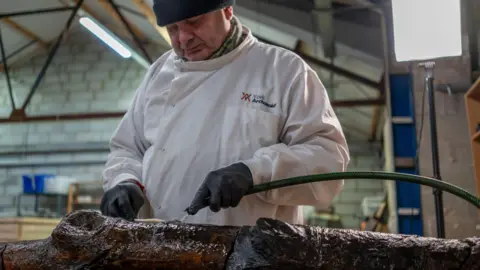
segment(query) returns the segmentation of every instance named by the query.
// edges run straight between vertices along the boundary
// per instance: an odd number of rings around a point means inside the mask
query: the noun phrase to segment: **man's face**
[[[229,32],[230,28],[230,20],[234,14],[231,6],[223,9],[215,11],[195,17],[191,18],[172,24],[166,26],[168,32],[172,43],[172,46],[177,55],[185,58],[189,61],[200,61],[205,60],[209,57],[221,46]]]

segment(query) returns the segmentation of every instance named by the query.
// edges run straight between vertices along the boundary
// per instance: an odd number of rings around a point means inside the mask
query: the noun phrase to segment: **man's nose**
[[[180,30],[179,33],[179,42],[182,48],[187,48],[191,42],[193,38],[193,33],[192,35],[191,31],[185,30]]]

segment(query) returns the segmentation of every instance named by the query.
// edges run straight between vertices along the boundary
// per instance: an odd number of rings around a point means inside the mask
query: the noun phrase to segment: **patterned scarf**
[[[230,32],[223,43],[208,59],[212,59],[217,58],[230,52],[240,45],[244,40],[247,36],[247,33],[244,31],[242,26],[239,20],[234,16],[231,21],[231,27]],[[189,61],[187,59],[183,58],[181,58],[185,61]]]
[[[209,59],[213,59],[229,53],[242,43],[247,35],[243,30],[243,28],[241,24],[237,18],[233,17],[231,21],[231,29],[229,34],[222,45],[211,55]]]

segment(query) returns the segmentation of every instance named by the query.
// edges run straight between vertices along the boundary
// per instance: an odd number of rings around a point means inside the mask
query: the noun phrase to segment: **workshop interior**
[[[258,41],[293,52],[312,67],[324,86],[347,141],[351,159],[346,170],[294,177],[256,185],[247,194],[251,195],[304,184],[344,180],[343,188],[327,207],[302,205],[303,224],[286,226],[279,220],[258,220],[256,230],[220,226],[200,227],[177,220],[139,219],[133,222],[101,216],[100,205],[104,194],[103,171],[110,152],[110,141],[151,65],[173,47],[168,31],[157,24],[152,0],[0,0],[0,269],[42,269],[47,266],[63,270],[72,265],[85,269],[118,264],[131,269],[480,269],[480,6],[479,0],[235,0],[234,14]],[[161,230],[163,240],[146,240],[147,236]],[[146,243],[146,247],[137,247],[134,242]],[[267,268],[250,267],[261,263]],[[273,227],[278,235],[267,233]],[[74,255],[79,249],[84,256]],[[286,256],[281,251],[294,253]]]

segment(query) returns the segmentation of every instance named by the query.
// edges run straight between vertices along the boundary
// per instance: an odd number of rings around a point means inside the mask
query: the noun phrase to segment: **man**
[[[101,207],[103,214],[133,220],[143,205],[148,202],[152,209],[152,217],[168,221],[182,217],[186,210],[190,215],[184,222],[224,225],[252,225],[259,217],[268,217],[298,224],[303,224],[301,205],[327,206],[343,187],[343,180],[300,185],[244,196],[253,185],[298,176],[345,170],[349,162],[349,153],[344,135],[332,108],[325,89],[314,70],[292,52],[257,41],[233,14],[233,0],[156,0],[153,5],[158,25],[166,27],[172,41],[173,50],[166,52],[149,69],[142,83],[136,91],[131,105],[111,139],[111,150],[104,174],[105,193]]]

